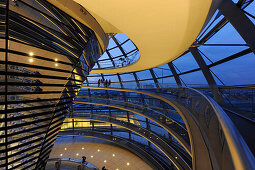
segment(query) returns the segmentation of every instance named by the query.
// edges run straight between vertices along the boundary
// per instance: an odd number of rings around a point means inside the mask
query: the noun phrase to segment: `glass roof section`
[[[118,34],[108,34],[109,38],[110,38],[108,47],[106,51],[101,57],[96,64],[93,69],[104,69],[115,68],[124,67],[129,65],[132,64],[138,60],[140,56],[140,52],[136,46],[125,34],[121,33],[116,33]]]
[[[253,54],[249,47],[235,29],[218,10],[216,12],[207,25],[198,37],[193,46],[197,47],[205,62],[214,76],[215,80],[218,85],[232,86],[234,85],[255,84],[255,76],[253,67],[255,63],[254,52]],[[157,83],[163,86],[167,84],[177,85],[168,63],[159,67],[147,70],[137,72],[125,73],[101,74],[89,74],[87,84],[97,84],[97,79],[110,79],[112,83],[112,86],[120,87],[124,82],[126,87],[137,88],[141,84],[153,84]],[[111,37],[107,52],[99,60],[93,69],[114,67],[122,67],[123,62],[119,62],[126,56],[140,56],[139,51],[129,38],[122,33],[108,35]],[[208,86],[205,78],[199,66],[191,53],[188,50],[178,58],[171,62],[181,81],[183,86],[193,86],[195,85]],[[243,2],[243,1],[237,2],[242,5],[242,9],[246,11],[246,15],[254,22],[254,14],[255,2],[251,1]],[[123,50],[125,54],[122,53]]]

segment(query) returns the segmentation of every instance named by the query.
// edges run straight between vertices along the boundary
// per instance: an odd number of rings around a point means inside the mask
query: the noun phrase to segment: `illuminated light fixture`
[[[58,65],[58,63],[55,63],[56,68]]]
[[[100,149],[96,150],[99,152],[100,152]]]
[[[64,148],[64,150],[67,150],[67,148]]]
[[[115,157],[115,154],[112,154],[113,157]]]
[[[77,153],[76,156],[79,156],[79,153]]]
[[[131,165],[129,164],[131,163],[127,162],[127,166]]]
[[[120,170],[118,168],[115,170]]]
[[[178,159],[178,157],[175,157],[175,159]]]
[[[93,158],[93,155],[91,155],[91,158]]]
[[[60,154],[60,156],[63,156],[63,154]]]
[[[35,54],[33,52],[29,52],[29,56],[33,56]]]
[[[104,160],[104,163],[108,162],[106,161],[108,160]]]
[[[84,150],[84,147],[82,147],[82,150]]]
[[[57,63],[58,59],[57,58],[54,59]]]
[[[29,62],[33,63],[32,62],[34,61],[33,58],[29,58]]]

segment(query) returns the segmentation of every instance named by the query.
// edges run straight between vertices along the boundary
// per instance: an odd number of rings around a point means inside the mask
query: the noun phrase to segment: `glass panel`
[[[199,67],[197,63],[191,53],[189,53],[185,54],[186,55],[180,57],[173,61],[173,64],[177,67],[176,69],[177,73],[182,72],[188,71],[192,69],[198,68]]]
[[[127,40],[128,38],[125,34],[121,33],[117,33],[119,34],[115,35],[115,37],[119,42],[120,44]]]
[[[199,85],[204,86],[208,86],[207,83],[207,82],[202,72],[203,71],[195,71],[197,72],[193,72],[188,74],[181,75],[180,78],[184,81],[186,85],[191,86],[198,86],[196,85],[201,86]]]
[[[246,55],[241,57],[227,62],[211,68],[211,70],[226,84],[224,85],[229,85],[254,84],[255,82],[254,66],[255,62],[254,54],[252,53]]]

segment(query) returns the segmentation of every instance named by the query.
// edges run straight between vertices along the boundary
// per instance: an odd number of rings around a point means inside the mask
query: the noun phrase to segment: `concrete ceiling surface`
[[[113,69],[92,70],[91,73],[114,73],[138,71],[156,67],[169,62],[175,59],[185,51],[194,41],[201,30],[206,19],[212,3],[212,0],[156,0],[96,0],[74,0],[84,7],[95,17],[106,33],[116,33],[116,31],[121,32],[128,36],[136,45],[140,51],[141,55],[139,60],[133,64],[125,67]]]

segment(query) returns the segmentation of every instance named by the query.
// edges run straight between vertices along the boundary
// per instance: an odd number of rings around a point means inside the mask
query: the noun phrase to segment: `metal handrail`
[[[82,98],[84,97],[85,98],[98,100],[105,101],[107,102],[107,100],[109,104],[111,103],[119,105],[125,107],[129,107],[135,109],[140,109],[138,108],[147,109],[158,114],[159,115],[165,116],[169,119],[177,124],[185,130],[186,130],[186,129],[185,125],[176,120],[174,120],[174,119],[163,114],[162,113],[155,110],[150,106],[148,104],[142,105],[141,106],[139,102],[127,102],[118,100],[102,98],[90,96],[82,96],[82,97]],[[165,109],[163,109],[172,113],[173,112],[177,114],[178,114],[178,112],[174,110]],[[74,103],[77,102],[82,102],[84,101],[76,100],[74,102]],[[78,99],[80,96],[76,96],[76,99]],[[113,102],[110,102],[111,101]]]
[[[94,101],[96,102],[91,101],[93,102],[80,101],[80,100],[73,102],[76,103],[84,103],[93,104],[98,104],[109,105],[113,107],[121,107],[133,110],[135,112],[134,113],[147,117],[149,117],[149,119],[156,123],[161,127],[168,131],[176,140],[180,142],[180,143],[191,156],[190,140],[189,139],[188,133],[186,128],[178,122],[171,118],[167,116],[152,109],[148,108],[144,106],[138,105],[134,105],[136,106],[132,107],[132,103],[126,102],[121,102],[114,100],[100,99],[96,99],[102,102]],[[173,123],[168,124],[160,119],[160,115],[166,121],[170,121]],[[147,112],[144,111],[148,110],[147,111]],[[106,103],[108,104],[103,104]]]
[[[195,89],[188,87],[180,87],[175,89],[179,91],[180,92],[185,92],[185,89],[192,91],[190,92],[194,92],[197,94],[210,104],[210,105],[213,110],[222,129],[226,139],[229,149],[231,156],[235,169],[246,170],[253,170],[255,167],[255,160],[254,156],[236,127],[228,116],[218,103],[214,101],[211,97],[205,95],[199,91]],[[160,88],[155,91],[160,91]]]
[[[151,142],[162,151],[177,168],[178,169],[191,169],[190,164],[180,156],[178,151],[177,148],[173,148],[171,144],[167,142],[160,136],[154,132],[151,131],[143,127],[139,126],[136,125],[129,122],[124,121],[116,119],[115,118],[110,116],[106,116],[102,117],[97,115],[93,115],[93,117],[90,117],[90,115],[86,115],[91,119],[105,122],[109,122],[125,128],[130,130],[142,136]],[[178,159],[175,158],[177,157]]]
[[[83,163],[82,160],[75,158],[50,158],[46,161],[65,161],[77,163],[85,166],[90,169],[97,170],[99,170],[99,168],[98,168],[94,165],[86,161],[87,162]]]
[[[195,89],[187,87],[182,87],[182,88],[191,90],[197,93],[202,96],[205,100],[209,102],[215,113],[221,126],[225,136],[234,165],[237,170],[251,170],[255,168],[255,160],[254,156],[247,145],[242,136],[231,120],[221,107],[220,107],[218,103],[214,101],[211,97],[207,96]]]

